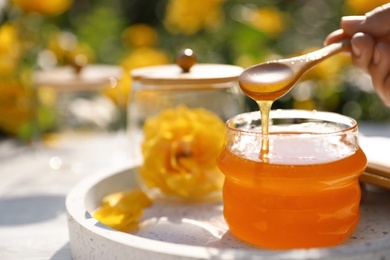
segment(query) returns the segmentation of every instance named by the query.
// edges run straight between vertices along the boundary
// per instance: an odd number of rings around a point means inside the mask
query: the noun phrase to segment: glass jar
[[[225,144],[217,159],[218,165],[225,175],[225,181],[223,189],[224,209],[224,216],[231,232],[241,240],[262,248],[271,249],[286,249],[334,246],[345,242],[355,230],[360,218],[359,209],[361,194],[359,183],[359,177],[366,168],[367,158],[359,146],[357,122],[351,118],[335,113],[299,110],[276,110],[270,112],[270,126],[269,133],[266,137],[261,134],[260,112],[243,113],[227,120],[227,132]],[[269,149],[268,160],[263,160],[260,155],[262,140],[269,139]]]
[[[118,97],[120,96],[118,82],[122,78],[123,69],[118,66],[99,64],[91,64],[78,71],[72,66],[62,66],[36,72],[34,76],[36,102],[40,113],[36,117],[36,123],[39,129],[40,137],[37,143],[37,147],[42,155],[49,160],[49,165],[53,170],[66,169],[76,173],[83,172],[93,172],[113,164],[116,160],[114,156],[120,146],[117,140],[118,136],[126,127],[126,119],[124,115],[126,111],[119,106]]]
[[[216,155],[222,146],[225,132],[224,123],[228,118],[245,110],[245,101],[237,83],[238,77],[242,71],[241,67],[217,64],[195,64],[195,58],[191,50],[187,50],[177,57],[177,64],[147,67],[136,69],[131,72],[133,83],[132,92],[128,109],[128,126],[132,149],[132,157],[135,163],[139,166],[137,172],[141,188],[153,199],[164,199],[180,201],[201,201],[220,198],[223,181],[223,176],[216,165]]]

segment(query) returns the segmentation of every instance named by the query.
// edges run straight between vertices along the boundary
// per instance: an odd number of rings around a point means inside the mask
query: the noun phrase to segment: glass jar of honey
[[[359,209],[361,194],[359,183],[359,177],[366,168],[367,158],[359,146],[357,122],[351,118],[336,113],[299,110],[275,110],[270,112],[270,125],[268,137],[261,133],[260,115],[258,111],[238,115],[228,120],[226,140],[217,160],[218,165],[226,177],[223,189],[224,216],[232,234],[246,242],[259,247],[269,249],[285,249],[335,246],[345,242],[353,233],[359,222],[360,216]],[[269,151],[267,161],[261,155],[261,146],[266,137],[269,143]]]
[[[228,118],[245,110],[245,101],[236,81],[243,69],[239,66],[216,64],[196,64],[196,58],[191,50],[187,49],[179,54],[175,64],[139,68],[131,72],[133,84],[128,113],[128,129],[130,136],[132,151],[132,157],[137,167],[137,172],[141,187],[152,199],[164,199],[180,201],[201,201],[220,198],[223,181],[223,176],[216,164],[216,156],[223,144],[225,132],[224,123]]]

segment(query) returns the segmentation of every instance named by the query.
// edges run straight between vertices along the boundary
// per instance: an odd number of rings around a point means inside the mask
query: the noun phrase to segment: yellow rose
[[[219,117],[208,111],[201,108],[191,109],[184,106],[165,110],[155,117],[147,119],[144,126],[144,140],[142,146],[142,151],[144,162],[140,169],[140,175],[146,186],[151,189],[156,188],[166,195],[174,195],[189,200],[200,200],[212,192],[220,190],[223,182],[223,176],[216,164],[216,156],[224,141],[225,129],[224,123]]]
[[[13,25],[9,23],[6,23],[0,26],[0,75],[6,75],[12,73],[15,69],[18,64],[20,59],[21,49],[20,42],[18,38],[18,32],[17,28]]]
[[[92,48],[88,45],[84,43],[80,42],[76,35],[72,33],[63,31],[59,31],[50,35],[47,44],[47,49],[54,54],[57,61],[58,65],[66,65],[70,64],[74,66],[78,56],[79,57],[84,57],[85,63],[84,65],[90,64],[94,63],[95,58],[95,54]]]
[[[152,27],[146,24],[136,24],[131,26],[130,26],[125,29],[122,34],[122,37],[124,41],[128,46],[139,47],[151,46],[155,46],[158,41],[158,36],[156,30]]]
[[[175,33],[181,33],[190,35],[195,33],[202,29],[207,29],[214,28],[221,24],[224,16],[222,9],[223,0],[194,1],[192,0],[171,0],[168,2],[166,15],[164,19],[164,25],[170,32]]]
[[[26,88],[23,87],[17,80],[13,79],[0,79],[0,129],[6,133],[14,135],[18,135],[20,130],[24,123],[30,120],[32,115],[31,108],[30,96]]]
[[[27,12],[35,12],[44,15],[51,16],[55,16],[60,14],[64,12],[69,9],[73,2],[73,0],[12,0],[12,3],[21,9],[22,11]]]
[[[351,11],[349,12],[354,15],[363,15],[367,12],[368,12],[375,8],[384,4],[388,3],[388,0],[347,0],[346,3],[347,9]]]
[[[270,7],[268,8],[261,8],[256,10],[252,10],[252,12],[250,12],[250,16],[249,20],[251,25],[273,37],[277,37],[279,35],[284,31],[286,27],[284,15],[282,12],[275,8]]]
[[[127,107],[128,101],[130,95],[131,87],[131,80],[130,73],[126,73],[126,71],[125,70],[121,78],[119,78],[116,87],[112,88],[104,88],[103,93],[108,97],[116,104],[121,108],[124,109]]]
[[[138,47],[134,49],[120,62],[120,66],[123,67],[124,71],[123,77],[119,80],[117,88],[106,91],[106,93],[111,99],[122,107],[126,106],[131,92],[132,86],[132,81],[129,72],[134,69],[137,68],[149,66],[167,64],[170,60],[167,53],[165,51],[152,47]]]
[[[166,64],[170,62],[168,55],[165,51],[156,48],[150,47],[140,47],[133,50],[121,61],[120,65],[129,71],[136,68],[155,65],[159,65]]]

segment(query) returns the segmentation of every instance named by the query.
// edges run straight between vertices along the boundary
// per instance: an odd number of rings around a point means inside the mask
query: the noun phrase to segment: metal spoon
[[[273,101],[290,91],[294,85],[299,79],[305,73],[320,62],[342,51],[350,50],[350,40],[345,40],[337,43],[334,43],[316,51],[304,55],[286,59],[270,61],[247,68],[239,77],[239,84],[244,93],[256,101],[267,101],[265,100]]]

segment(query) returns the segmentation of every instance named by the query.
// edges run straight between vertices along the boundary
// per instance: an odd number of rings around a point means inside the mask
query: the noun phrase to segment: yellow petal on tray
[[[151,206],[152,202],[142,191],[138,190],[131,190],[133,191],[119,192],[110,194],[104,197],[102,201],[102,206],[95,212],[94,217],[102,223],[108,226],[121,231],[130,231],[136,228],[138,224],[138,220],[142,215],[144,208]]]
[[[105,205],[127,209],[133,209],[144,208],[149,207],[152,203],[152,201],[140,190],[131,190],[133,191],[121,192],[113,193],[108,195],[104,197],[102,202],[104,206]]]
[[[127,210],[122,208],[108,206],[104,206],[95,211],[94,217],[102,223],[114,229],[121,231],[129,231],[136,228],[138,224],[138,220],[142,215],[142,209],[131,210]]]

